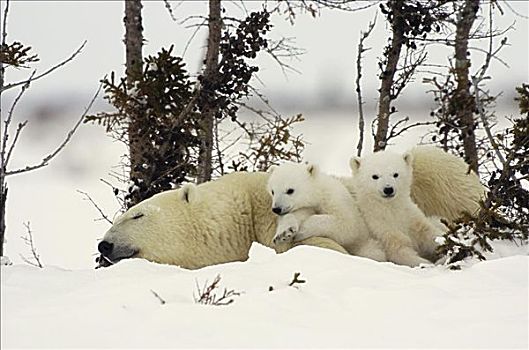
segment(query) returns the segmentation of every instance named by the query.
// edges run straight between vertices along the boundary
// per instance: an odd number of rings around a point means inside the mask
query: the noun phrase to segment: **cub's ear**
[[[350,168],[353,174],[355,174],[357,173],[361,163],[361,158],[357,156],[353,156],[350,160],[349,162]]]
[[[278,166],[276,165],[272,165],[267,169],[267,173],[272,174]]]
[[[312,176],[316,176],[319,172],[319,167],[317,165],[313,164],[311,164],[307,163],[306,168],[307,166],[307,170],[311,177]]]
[[[413,160],[413,153],[412,155],[411,151],[407,151],[407,152],[403,154],[403,158],[406,163],[408,166],[412,166]]]
[[[197,192],[196,185],[192,183],[186,183],[180,188],[178,192],[179,198],[182,201],[189,203],[196,201],[197,196]]]

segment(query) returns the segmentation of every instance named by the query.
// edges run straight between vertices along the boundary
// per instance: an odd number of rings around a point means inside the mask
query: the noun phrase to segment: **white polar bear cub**
[[[268,181],[268,190],[272,197],[272,211],[278,215],[277,229],[273,240],[274,244],[291,241],[298,241],[315,236],[331,238],[341,245],[351,254],[370,258],[379,261],[386,261],[384,253],[376,241],[370,238],[368,229],[360,215],[354,199],[343,184],[337,179],[321,172],[315,165],[309,164],[285,163],[273,169]]]
[[[430,261],[435,261],[436,249],[435,237],[442,235],[445,228],[437,217],[427,218],[425,215],[411,199],[412,169],[412,153],[399,154],[387,151],[382,151],[374,153],[363,158],[353,157],[350,163],[353,175],[354,190],[360,211],[369,229],[371,235],[381,242],[388,261],[413,267],[422,264],[430,264]]]

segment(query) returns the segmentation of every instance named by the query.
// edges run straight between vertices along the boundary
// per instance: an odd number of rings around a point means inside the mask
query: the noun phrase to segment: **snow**
[[[277,348],[337,347],[346,348],[493,348],[528,348],[528,264],[527,247],[503,243],[489,261],[466,263],[460,271],[452,271],[440,266],[422,269],[413,269],[388,263],[380,263],[319,248],[302,246],[278,255],[268,248],[254,243],[248,261],[228,263],[195,270],[188,270],[173,266],[155,264],[139,259],[124,261],[105,269],[68,270],[56,267],[35,268],[27,265],[2,266],[1,270],[2,330],[2,348],[28,347],[51,348],[163,348],[213,347],[217,348],[254,347]],[[195,304],[196,286],[212,280],[219,273],[221,277],[220,287],[242,292],[228,307]],[[297,271],[306,282],[293,287],[288,285]],[[154,293],[164,300],[163,305]]]

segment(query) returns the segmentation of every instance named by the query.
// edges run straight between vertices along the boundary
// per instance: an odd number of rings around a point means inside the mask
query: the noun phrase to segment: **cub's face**
[[[267,189],[272,198],[272,211],[278,215],[284,215],[288,213],[302,208],[313,207],[316,199],[315,194],[314,181],[317,174],[317,168],[313,165],[290,163],[286,163],[273,169],[268,181]]]
[[[408,153],[402,155],[387,151],[381,151],[367,156],[363,158],[354,157],[351,161],[351,167],[356,187],[358,192],[385,200],[391,200],[403,196],[409,196],[410,192],[412,176],[412,156]]]

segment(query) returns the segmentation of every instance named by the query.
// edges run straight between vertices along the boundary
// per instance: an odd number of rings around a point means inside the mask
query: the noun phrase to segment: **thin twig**
[[[2,143],[1,151],[2,155],[5,155],[9,135],[8,130],[13,118],[14,111],[18,103],[23,95],[30,86],[30,81],[23,85],[19,93],[13,102],[9,111],[5,122],[4,123],[4,133]],[[9,148],[8,155],[5,159],[4,157],[1,165],[5,170],[7,167],[9,156],[15,146],[18,135],[27,122],[26,120],[21,127],[19,123],[19,126],[16,131],[16,135],[10,147]],[[30,78],[35,75],[36,71],[31,74]]]
[[[196,280],[196,287],[198,295],[194,296],[195,302],[201,304],[219,306],[232,304],[231,303],[235,300],[231,297],[240,296],[241,293],[233,290],[228,290],[224,288],[222,295],[218,296],[214,291],[218,288],[221,278],[218,274],[211,283],[205,282],[203,288],[200,288]]]
[[[23,128],[27,125],[28,121],[27,120],[23,122],[18,124],[13,141],[7,153],[7,155],[4,161],[4,167],[3,165],[4,170],[6,168],[12,153],[17,142],[20,134]]]
[[[35,261],[32,261],[26,258],[22,255],[20,255],[23,261],[31,265],[41,268],[43,268],[43,266],[40,259],[40,255],[37,252],[36,248],[34,244],[32,233],[30,226],[30,222],[29,221],[26,223],[24,223],[27,232],[27,236],[21,236],[21,237],[25,243],[29,246],[31,251],[32,257]]]
[[[118,211],[118,213],[122,213],[126,211],[127,209],[126,204],[123,199],[123,198],[118,197],[119,192],[123,192],[125,191],[121,190],[112,184],[108,181],[100,177],[100,181],[106,185],[112,188],[112,190],[115,195],[115,196],[117,202],[120,207],[121,211]],[[123,182],[127,180],[125,180],[115,176],[118,180]],[[127,178],[126,176],[123,178]]]
[[[401,135],[405,132],[412,128],[422,126],[426,126],[435,124],[435,121],[418,122],[408,125],[405,124],[409,121],[409,117],[404,117],[406,118],[401,119],[394,124],[391,128],[389,132],[389,134],[386,140],[387,143],[391,139],[393,139]],[[398,129],[401,125],[402,124],[406,125],[406,126],[404,126],[400,129]]]
[[[376,23],[377,15],[376,17],[376,13],[373,21],[369,23],[368,30],[365,32],[361,31],[360,34],[361,37],[358,46],[357,58],[356,62],[357,66],[356,89],[357,97],[358,101],[359,121],[358,125],[359,129],[359,138],[357,148],[357,156],[361,156],[363,146],[364,138],[365,121],[363,111],[363,103],[361,89],[362,65],[362,54],[371,48],[364,48],[364,40],[366,40],[371,33]]]
[[[96,92],[82,115],[74,126],[68,133],[64,141],[51,153],[42,159],[41,163],[23,168],[18,169],[10,171],[6,171],[5,176],[13,175],[23,173],[38,169],[48,165],[51,160],[61,151],[70,140],[88,113],[96,99],[102,87],[102,84],[100,84]]]
[[[223,155],[220,147],[219,136],[219,131],[218,126],[219,122],[218,118],[214,118],[214,136],[215,146],[217,153],[217,157],[219,172],[221,176],[225,174],[224,170]]]
[[[519,12],[514,9],[508,1],[503,1],[503,2],[511,11],[512,12],[516,15],[520,17],[525,19],[529,19],[529,16],[526,15]],[[500,11],[503,12],[499,6],[497,7],[500,8]]]
[[[86,39],[82,44],[71,56],[54,66],[50,68],[46,71],[43,73],[25,80],[13,83],[0,87],[0,91],[5,91],[18,86],[26,84],[29,82],[32,82],[37,80],[51,73],[62,66],[74,59],[82,50],[87,43]]]
[[[506,68],[511,68],[510,66],[507,62],[495,55],[491,55],[491,57],[500,63]],[[468,48],[469,50],[473,50],[484,53],[488,56],[488,51],[484,49],[477,47],[473,47],[469,46]]]
[[[295,284],[299,284],[306,283],[306,280],[303,280],[299,278],[301,274],[300,272],[296,272],[293,277],[292,281],[290,282],[288,286],[294,286]]]
[[[87,200],[91,203],[92,203],[95,208],[97,209],[101,216],[101,218],[95,220],[104,220],[108,222],[108,223],[112,225],[112,222],[99,206],[98,206],[88,193],[85,192],[80,190],[77,190],[77,192],[83,195],[85,195],[84,196],[83,200]]]
[[[171,6],[171,5],[168,0],[163,0],[163,1],[168,12],[172,20],[176,22],[177,20],[174,15],[173,10]]]
[[[151,291],[154,296],[155,297],[159,300],[162,305],[166,304],[166,302],[163,298],[162,299],[158,293],[151,289],[150,291]]]
[[[7,33],[7,20],[8,16],[9,4],[10,0],[6,0],[5,6],[3,19],[2,34],[2,47],[5,47],[6,43]]]
[[[281,58],[288,57],[291,59],[298,59],[299,61],[299,56],[303,55],[305,51],[289,43],[293,41],[292,38],[284,38],[274,42],[269,42],[269,47],[267,47],[265,51],[273,58],[280,67],[285,78],[288,78],[287,73],[288,69],[289,70],[296,73],[301,74],[301,72],[292,66],[284,62]]]
[[[196,27],[196,28],[186,43],[182,55],[182,57],[185,57],[185,55],[189,46],[190,46],[191,42],[200,30],[205,24],[207,21],[207,19],[204,19],[199,26]]]
[[[503,40],[499,46],[493,53],[493,30],[492,1],[489,5],[489,44],[487,54],[484,63],[480,69],[480,74],[476,77],[472,77],[472,83],[474,87],[475,102],[483,127],[491,145],[498,158],[505,168],[505,159],[499,150],[498,145],[492,135],[491,128],[485,115],[484,108],[479,94],[480,90],[479,85],[485,78],[485,74],[489,67],[492,56],[495,57],[496,53],[507,43]]]

